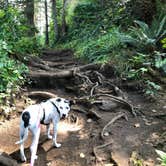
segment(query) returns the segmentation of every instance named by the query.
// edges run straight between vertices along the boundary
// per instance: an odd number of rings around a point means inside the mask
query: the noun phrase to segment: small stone
[[[108,135],[109,137],[109,133],[107,132],[106,131],[103,135],[107,137]]]
[[[87,119],[87,122],[90,123],[92,122],[92,119],[88,118],[90,119]]]
[[[85,154],[84,153],[80,153],[80,158],[85,158]]]
[[[162,107],[164,108],[162,109],[166,109],[166,105]]]
[[[159,139],[160,135],[159,137],[158,133],[154,132],[153,134],[152,132],[152,138],[155,139]]]
[[[137,122],[135,125],[134,123],[134,127],[139,128],[140,126],[139,122],[138,124]]]
[[[49,162],[48,161],[47,166],[50,166],[51,164],[51,162]]]
[[[157,112],[154,108],[152,111],[152,112],[156,113]]]

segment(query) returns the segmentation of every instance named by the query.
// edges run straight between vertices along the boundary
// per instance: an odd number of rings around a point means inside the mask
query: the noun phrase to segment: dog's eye
[[[69,108],[70,107],[66,107],[67,111]]]
[[[60,109],[62,109],[64,108],[60,106]]]

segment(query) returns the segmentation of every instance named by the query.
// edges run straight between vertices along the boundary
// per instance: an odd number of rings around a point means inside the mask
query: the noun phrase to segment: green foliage
[[[20,62],[12,58],[13,57],[18,59],[23,60],[25,59],[27,54],[33,54],[37,52],[39,47],[38,43],[35,38],[26,38],[28,30],[26,26],[24,26],[24,15],[15,8],[10,6],[0,9],[0,62],[0,98],[4,98],[3,97],[8,95],[8,93],[13,93],[17,91],[20,85],[21,86],[25,81],[24,74],[28,71],[26,66]]]
[[[21,36],[22,36],[26,35],[27,31],[27,27],[23,25],[24,21],[23,15],[16,9],[12,7],[9,7],[3,10],[1,8],[0,13],[1,13],[0,16],[1,17],[0,22],[0,30],[1,28],[0,34],[0,38],[5,41],[9,43],[13,44],[13,42],[19,40]]]
[[[121,39],[119,38],[120,34],[118,33],[120,33],[118,28],[112,28],[109,33],[106,33],[108,34],[96,38],[92,38],[87,41],[88,40],[86,40],[80,44],[76,47],[76,55],[80,57],[83,57],[87,59],[92,62],[100,62],[104,63],[108,62],[108,60],[116,54],[123,45],[121,42]]]
[[[166,153],[162,151],[158,150],[156,150],[156,154],[157,153],[159,157],[159,161],[161,162],[161,166],[166,166]]]
[[[151,52],[155,50],[157,46],[156,45],[159,40],[166,34],[166,16],[165,16],[161,18],[155,18],[150,26],[145,23],[146,22],[139,21],[135,21],[136,25],[138,25],[138,27],[132,27],[130,30],[132,35],[134,39],[132,44],[138,49],[142,51]]]
[[[18,61],[13,60],[8,57],[7,52],[10,52],[10,48],[8,47],[6,43],[1,40],[0,41],[0,92],[7,92],[10,88],[13,91],[17,90],[18,86],[24,83],[24,79],[22,75],[23,73],[27,71],[27,69],[24,65],[19,63]]]
[[[69,26],[68,36],[65,38],[71,41],[71,40],[75,40],[79,38],[86,39],[97,37],[97,36],[105,34],[108,32],[109,34],[109,29],[113,27],[114,25],[119,27],[120,23],[122,27],[125,23],[125,25],[129,25],[129,23],[127,19],[129,20],[125,12],[125,5],[122,3],[116,0],[111,1],[107,0],[105,0],[103,5],[102,7],[101,2],[93,0],[88,0],[90,1],[84,0],[78,1],[74,0],[70,6],[67,11],[67,18]]]
[[[162,48],[165,49],[166,49],[166,37],[161,40]]]
[[[25,57],[25,54],[34,54],[34,55],[39,53],[39,51],[41,48],[41,43],[40,45],[39,41],[37,41],[36,37],[22,37],[21,39],[16,42],[15,43],[15,47],[13,48],[13,52],[19,55],[24,55]]]
[[[155,66],[157,69],[161,69],[166,75],[166,53],[161,53],[157,51],[155,51]]]
[[[145,94],[152,97],[155,97],[158,91],[161,90],[161,86],[157,84],[156,83],[149,80],[146,80],[145,83],[146,89],[145,90]]]

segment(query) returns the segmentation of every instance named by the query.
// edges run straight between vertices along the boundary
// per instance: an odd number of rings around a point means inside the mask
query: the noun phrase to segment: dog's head
[[[70,101],[63,98],[57,97],[59,98],[53,98],[49,100],[53,103],[54,103],[55,107],[56,106],[60,113],[60,117],[63,119],[65,119],[67,117],[70,110],[70,105],[71,107],[72,102],[70,102]]]

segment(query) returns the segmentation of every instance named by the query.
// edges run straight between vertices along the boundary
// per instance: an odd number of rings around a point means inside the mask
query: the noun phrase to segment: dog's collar
[[[61,117],[60,111],[54,102],[50,101],[52,104],[56,109],[60,117]]]

